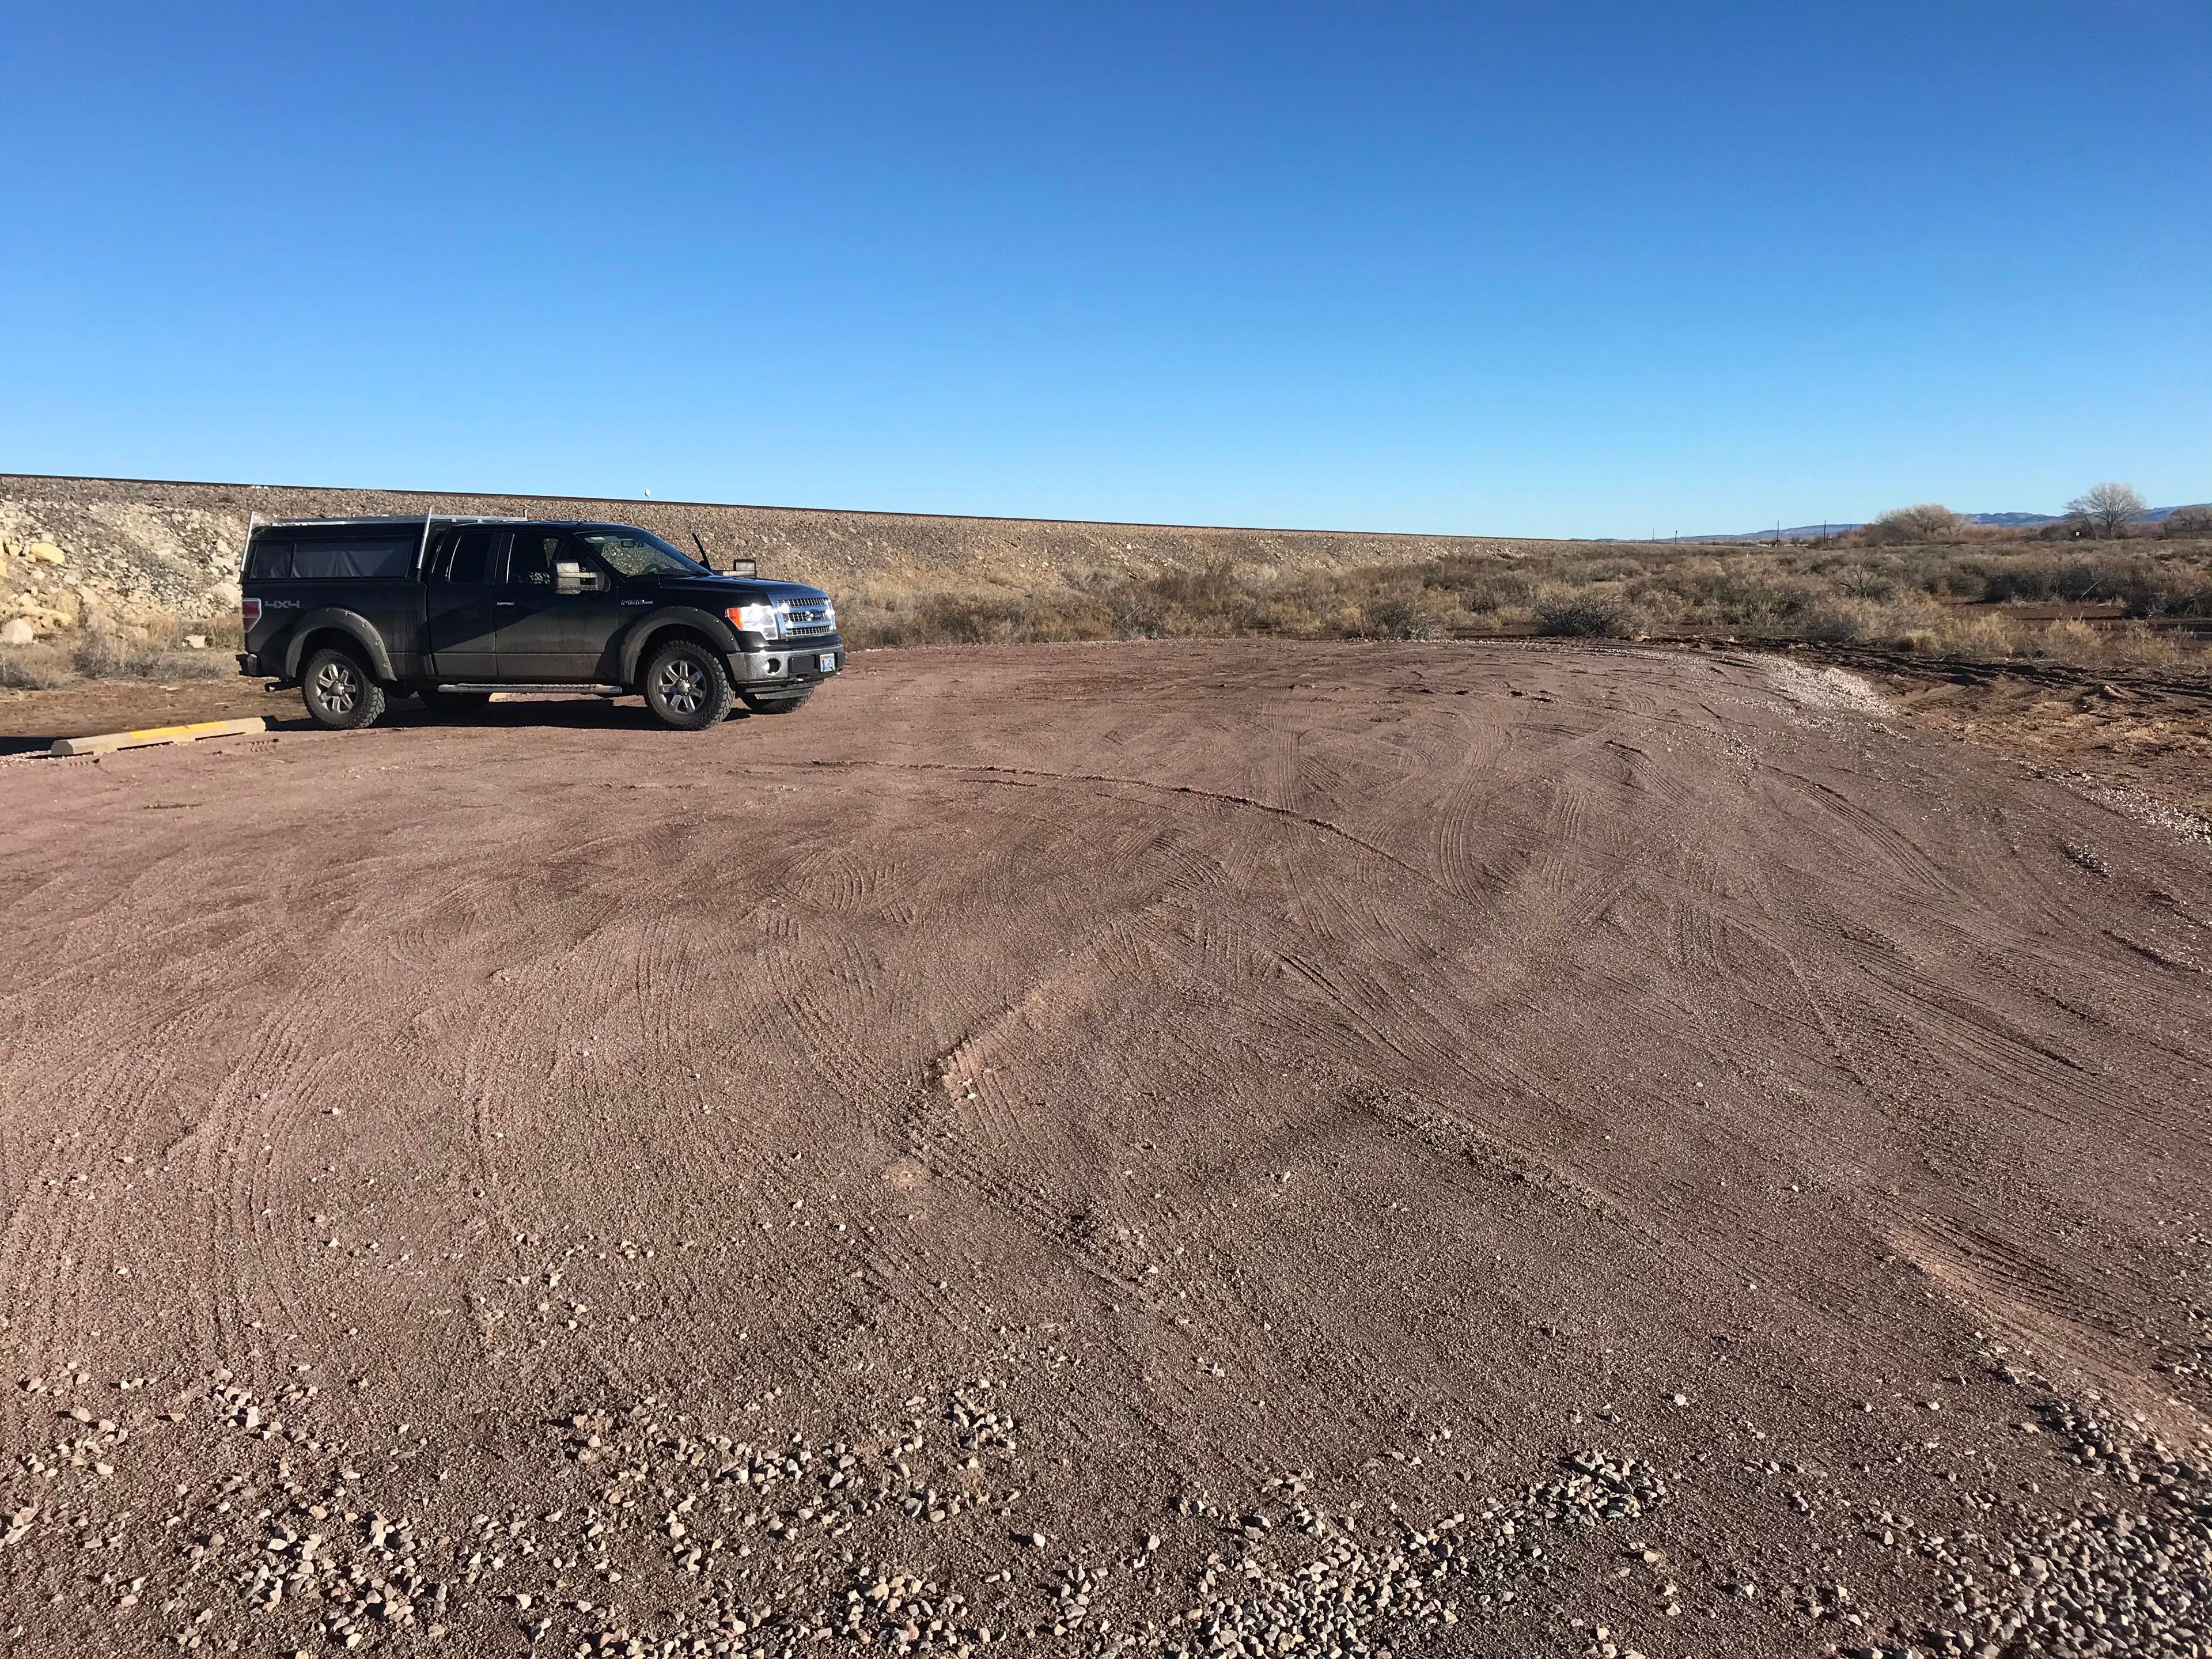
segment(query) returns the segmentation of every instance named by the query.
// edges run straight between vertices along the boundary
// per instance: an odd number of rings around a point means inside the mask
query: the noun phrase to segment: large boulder
[[[0,624],[0,646],[22,646],[33,643],[36,637],[34,627],[27,618],[17,617]]]

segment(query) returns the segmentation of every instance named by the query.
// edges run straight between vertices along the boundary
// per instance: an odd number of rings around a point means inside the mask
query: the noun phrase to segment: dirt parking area
[[[62,689],[46,690],[0,690],[0,757],[46,753],[56,738],[246,717],[261,717],[273,725],[307,727],[307,722],[298,691],[271,692],[264,681],[229,678],[166,684],[133,680],[82,681]]]
[[[1297,646],[1253,641],[878,652],[799,715],[670,734],[632,703],[533,702],[348,735],[299,730],[80,761],[1,760],[0,1652],[897,1653],[1784,1656],[1829,1651],[2185,1653],[2212,1638],[2212,1492],[2197,1456],[2212,1393],[2206,1102],[2212,1097],[2212,846],[2078,784],[1902,717],[1863,680],[1777,658],[1545,644]]]

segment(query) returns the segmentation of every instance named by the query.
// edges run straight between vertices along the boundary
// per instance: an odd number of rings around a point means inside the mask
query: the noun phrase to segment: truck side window
[[[559,557],[563,538],[559,535],[526,529],[514,532],[509,560],[507,580],[513,584],[551,587],[554,584],[554,565]]]
[[[454,585],[481,585],[485,578],[493,532],[487,531],[465,531],[453,538],[445,564],[445,580]]]
[[[301,541],[294,545],[290,574],[295,579],[331,580],[403,579],[411,574],[417,546],[398,538],[387,540]]]

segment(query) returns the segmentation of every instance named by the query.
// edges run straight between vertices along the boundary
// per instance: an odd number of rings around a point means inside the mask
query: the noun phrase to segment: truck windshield
[[[706,568],[650,532],[632,529],[577,532],[576,540],[596,554],[609,568],[623,577],[710,574]]]

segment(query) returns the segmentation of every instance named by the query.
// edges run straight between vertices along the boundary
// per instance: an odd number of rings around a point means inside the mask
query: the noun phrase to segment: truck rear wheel
[[[813,695],[814,688],[810,686],[796,692],[770,696],[747,692],[742,696],[744,705],[751,714],[766,715],[789,714],[804,706]]]
[[[724,663],[712,650],[695,641],[678,638],[658,648],[648,660],[641,686],[647,707],[662,723],[676,729],[688,731],[703,730],[722,721],[729,714],[735,696]]]
[[[325,647],[311,653],[301,676],[302,696],[309,715],[319,724],[332,729],[359,729],[373,725],[386,712],[386,693],[371,677],[366,665],[354,652],[340,647]]]

